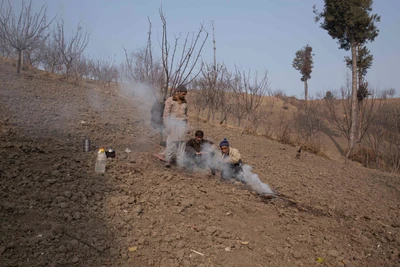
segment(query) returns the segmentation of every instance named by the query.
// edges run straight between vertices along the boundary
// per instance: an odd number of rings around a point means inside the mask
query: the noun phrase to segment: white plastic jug
[[[100,173],[105,173],[107,158],[105,152],[105,151],[102,147],[98,152],[95,165],[95,172]]]

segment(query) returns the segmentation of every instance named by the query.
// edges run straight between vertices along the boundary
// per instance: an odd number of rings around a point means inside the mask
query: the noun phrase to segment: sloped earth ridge
[[[246,163],[252,165],[256,173],[275,190],[295,200],[297,204],[277,198],[265,201],[236,182],[224,182],[208,173],[190,173],[178,168],[167,169],[151,155],[162,150],[158,145],[158,136],[149,129],[146,116],[139,112],[140,99],[124,97],[110,90],[101,90],[94,87],[79,87],[52,79],[38,72],[24,72],[19,76],[7,65],[1,63],[0,68],[0,130],[0,173],[1,177],[0,194],[0,266],[399,266],[400,228],[400,188],[398,176],[361,168],[354,164],[345,165],[309,154],[300,160],[295,158],[295,148],[278,144],[260,137],[242,135],[233,129],[192,123],[193,127],[205,130],[207,137],[217,142],[225,137],[240,151]],[[117,158],[108,160],[106,175],[94,174],[95,151],[82,152],[82,141],[85,134],[91,138],[93,147],[110,146],[116,150]],[[133,152],[125,153],[127,147]]]

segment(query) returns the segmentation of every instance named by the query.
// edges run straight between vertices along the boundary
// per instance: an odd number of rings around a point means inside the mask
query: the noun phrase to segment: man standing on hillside
[[[185,141],[185,135],[189,133],[188,121],[188,117],[187,112],[188,111],[187,102],[185,98],[187,94],[187,88],[181,84],[177,89],[175,95],[170,97],[165,101],[165,105],[163,117],[165,129],[167,136],[166,152],[165,161],[166,161],[165,166],[170,168],[171,161],[174,156],[176,156],[177,162],[180,166],[182,164],[184,159]]]

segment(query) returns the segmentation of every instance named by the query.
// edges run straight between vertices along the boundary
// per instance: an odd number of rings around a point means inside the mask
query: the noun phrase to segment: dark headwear
[[[224,140],[220,142],[220,147],[224,146],[229,147],[229,143],[225,137]]]
[[[187,92],[188,91],[186,87],[183,85],[179,85],[177,88],[177,92]]]
[[[195,137],[204,137],[204,132],[200,130],[197,130],[195,133]]]

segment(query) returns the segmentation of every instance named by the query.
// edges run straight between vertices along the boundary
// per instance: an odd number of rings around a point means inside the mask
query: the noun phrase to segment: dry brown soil
[[[347,165],[306,153],[302,159],[296,159],[296,148],[279,144],[261,137],[242,135],[237,130],[205,124],[192,126],[205,130],[207,137],[217,142],[226,137],[241,153],[245,163],[252,165],[256,173],[277,192],[293,199],[296,203],[277,198],[266,201],[236,182],[224,182],[217,176],[199,172],[190,173],[176,167],[167,169],[151,155],[162,150],[158,145],[158,137],[148,126],[148,117],[137,110],[142,100],[90,86],[78,87],[39,72],[25,71],[19,76],[9,65],[2,63],[0,69],[0,266],[285,266],[400,266],[400,177],[360,167],[352,162]],[[108,160],[106,173],[102,176],[94,172],[96,151],[82,152],[83,135],[90,136],[94,148],[105,146],[116,149],[117,158]],[[127,147],[133,152],[124,152]]]

